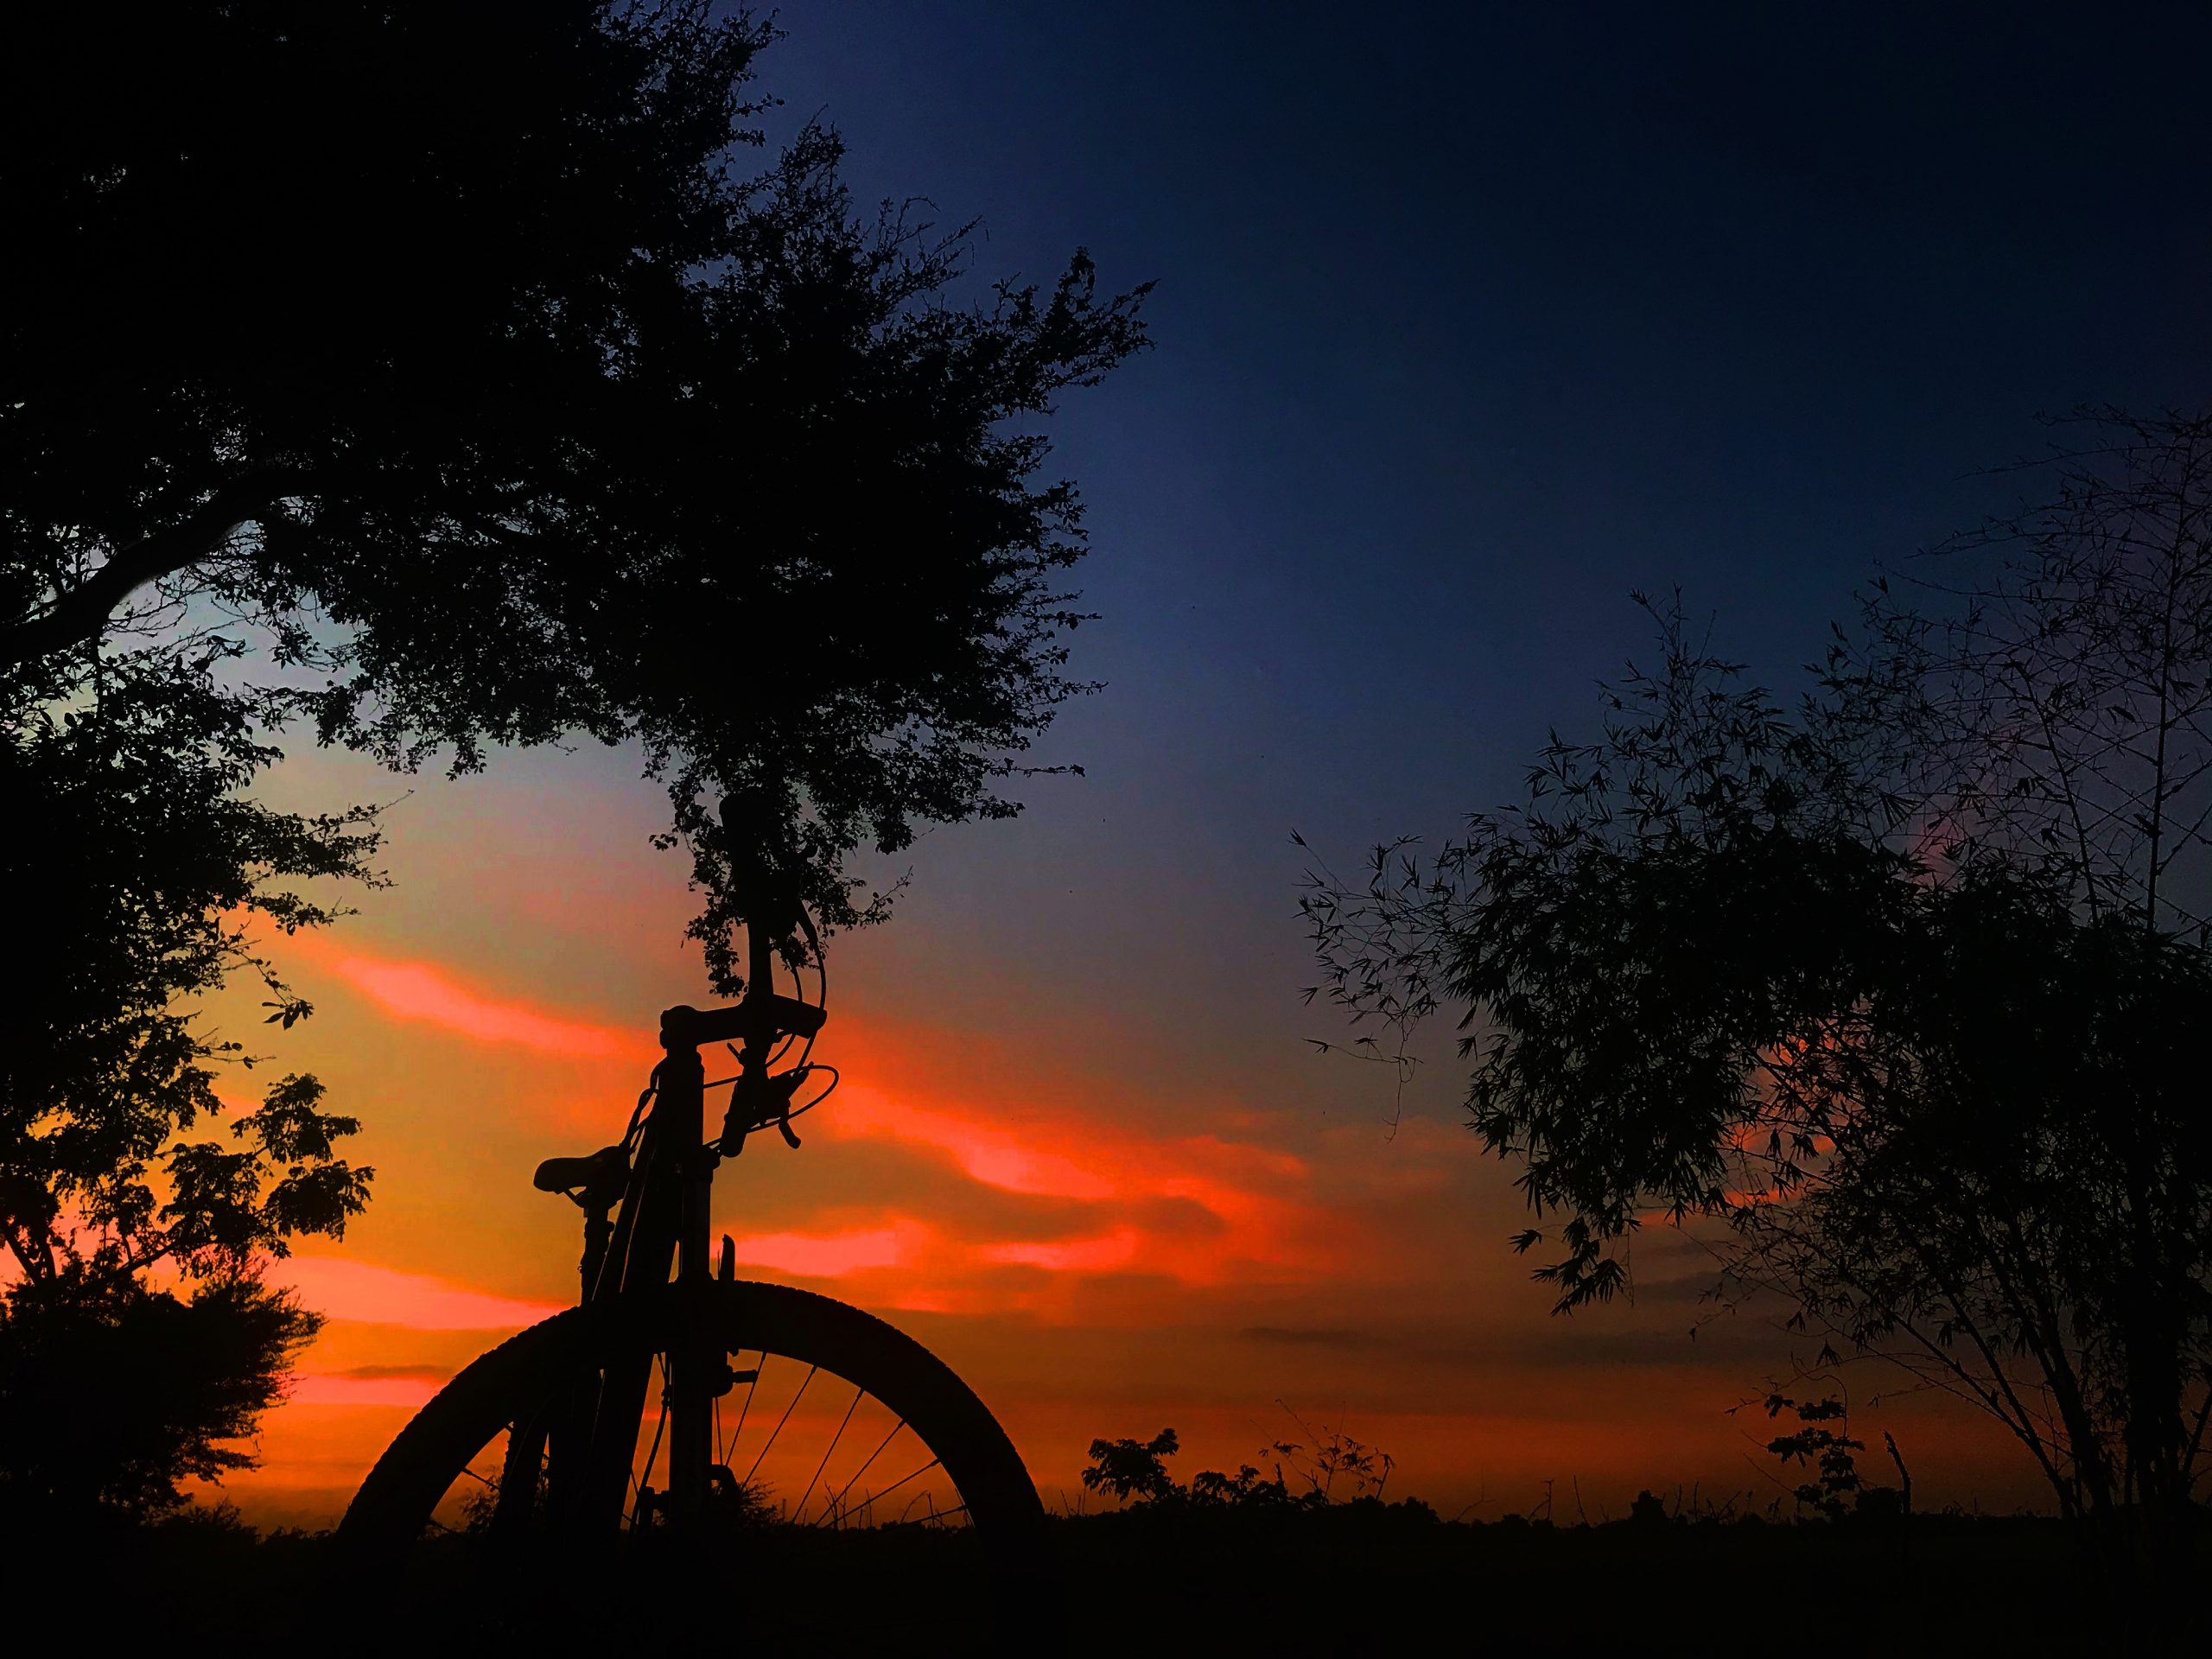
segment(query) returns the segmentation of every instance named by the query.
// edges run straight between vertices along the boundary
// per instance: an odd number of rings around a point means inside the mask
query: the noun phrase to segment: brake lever
[[[802,1065],[789,1072],[764,1080],[762,1086],[775,1100],[775,1109],[760,1114],[750,1122],[739,1125],[733,1117],[726,1119],[721,1144],[725,1155],[734,1156],[741,1153],[744,1140],[752,1133],[774,1124],[789,1148],[798,1149],[803,1144],[790,1123],[791,1099],[797,1089],[814,1068]]]

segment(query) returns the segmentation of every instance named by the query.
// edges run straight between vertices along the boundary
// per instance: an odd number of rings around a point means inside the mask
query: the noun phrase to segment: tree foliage
[[[0,1058],[0,1235],[27,1278],[50,1278],[79,1254],[56,1228],[62,1217],[100,1233],[100,1270],[130,1271],[166,1255],[193,1264],[264,1246],[294,1230],[332,1231],[360,1206],[358,1182],[332,1147],[354,1124],[320,1111],[321,1085],[309,1077],[284,1077],[233,1124],[233,1142],[170,1143],[171,1135],[219,1116],[218,1067],[249,1057],[241,1039],[209,1033],[191,1007],[243,969],[268,987],[272,1022],[287,1028],[312,1010],[277,977],[265,940],[331,921],[334,911],[301,884],[367,877],[376,835],[362,813],[311,818],[277,811],[243,791],[276,754],[256,724],[252,698],[219,685],[216,673],[232,649],[217,639],[195,652],[175,643],[42,658],[37,672],[0,676],[7,743],[0,747],[6,798],[20,806],[0,822],[0,863],[42,960],[20,980],[10,1008],[17,1038]],[[255,1178],[263,1169],[282,1173],[264,1196]]]
[[[1662,664],[1607,691],[1602,736],[1546,747],[1517,809],[1478,817],[1432,859],[1384,847],[1357,887],[1319,874],[1306,904],[1331,997],[1358,1020],[1405,1032],[1447,1007],[1460,1010],[1472,1126],[1493,1151],[1516,1159],[1537,1223],[1514,1243],[1560,1252],[1536,1270],[1567,1310],[1632,1287],[1626,1244],[1648,1220],[1715,1224],[1724,1277],[1785,1292],[1800,1325],[1974,1402],[2014,1433],[2069,1514],[2185,1505],[2199,1474],[2212,1402],[2212,1135],[2190,1035],[2212,1010],[2199,869],[2212,741],[2203,719],[2212,673],[2212,421],[2107,421],[2094,444],[2069,452],[2051,503],[1967,538],[1916,588],[1876,583],[1861,629],[1838,634],[1808,694],[1788,706],[1691,635],[1679,607],[1660,607]]]
[[[837,136],[809,125],[757,171],[739,167],[768,101],[751,89],[769,26],[700,1],[441,5],[194,0],[113,23],[76,8],[41,8],[11,17],[0,102],[0,207],[26,257],[0,274],[0,658],[23,663],[93,639],[149,585],[234,612],[266,632],[321,736],[411,767],[442,750],[465,771],[493,743],[632,739],[668,786],[709,905],[697,928],[724,988],[736,982],[723,943],[739,906],[703,812],[716,792],[752,791],[804,817],[796,847],[812,902],[834,924],[879,913],[840,874],[861,843],[896,853],[921,823],[1018,810],[1000,787],[1065,696],[1065,635],[1079,618],[1064,581],[1084,542],[1073,488],[1039,476],[1046,446],[1032,424],[1065,388],[1090,383],[1142,344],[1135,296],[1101,297],[1082,253],[1054,283],[1001,282],[979,306],[954,302],[970,243],[901,208],[858,213],[840,178]]]
[[[340,1155],[357,1121],[323,1109],[324,1088],[312,1075],[286,1074],[265,1085],[257,1105],[229,1105],[217,1090],[226,1067],[257,1064],[243,1041],[209,1026],[204,1000],[241,971],[266,986],[270,1023],[288,1030],[312,1009],[276,976],[266,940],[333,920],[336,909],[314,892],[334,880],[371,880],[375,830],[361,812],[315,818],[279,812],[245,791],[276,756],[263,725],[266,704],[220,680],[235,645],[191,632],[48,656],[0,675],[0,770],[10,810],[0,822],[0,867],[38,954],[15,979],[14,1040],[0,1058],[0,1234],[11,1282],[0,1326],[0,1508],[49,1520],[73,1509],[141,1516],[175,1507],[181,1481],[248,1465],[248,1454],[222,1443],[248,1432],[318,1320],[258,1277],[259,1265],[301,1235],[339,1236],[365,1205],[372,1173]],[[149,1272],[197,1288],[162,1288]]]

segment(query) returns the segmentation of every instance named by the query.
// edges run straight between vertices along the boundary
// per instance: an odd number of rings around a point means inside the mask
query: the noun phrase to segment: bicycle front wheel
[[[700,1319],[717,1335],[734,1380],[716,1404],[715,1501],[705,1529],[709,1542],[728,1541],[731,1561],[776,1577],[786,1593],[805,1579],[853,1571],[936,1600],[931,1624],[972,1624],[976,1634],[1048,1647],[1061,1619],[1043,1507],[1016,1451],[990,1412],[951,1370],[911,1338],[863,1311],[802,1290],[748,1281],[571,1311],[525,1331],[466,1368],[409,1423],[373,1467],[340,1524],[339,1541],[359,1550],[395,1552],[438,1532],[527,1535],[543,1513],[538,1498],[548,1422],[598,1376],[649,1355],[664,1382],[669,1351],[696,1351]],[[639,1548],[665,1530],[666,1408],[658,1389],[639,1423],[628,1498],[617,1526]]]

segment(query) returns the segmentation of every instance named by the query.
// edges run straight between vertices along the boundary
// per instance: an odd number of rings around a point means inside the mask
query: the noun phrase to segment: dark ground
[[[1932,1516],[1882,1525],[1442,1523],[1416,1507],[1357,1504],[1300,1513],[1115,1513],[1053,1523],[1067,1581],[1057,1599],[1066,1651],[1079,1655],[1684,1652],[1758,1655],[2197,1653],[2206,1650],[2212,1535],[2158,1569],[2101,1567],[2076,1535],[2053,1521]],[[652,1641],[743,1654],[943,1653],[989,1651],[963,1610],[976,1582],[975,1554],[963,1535],[770,1532],[709,1552],[593,1562],[499,1562],[467,1538],[426,1544],[402,1573],[371,1581],[321,1536],[253,1536],[201,1525],[10,1553],[0,1648],[41,1632],[82,1650],[244,1653],[622,1651]],[[1014,1651],[1053,1650],[1033,1619]]]

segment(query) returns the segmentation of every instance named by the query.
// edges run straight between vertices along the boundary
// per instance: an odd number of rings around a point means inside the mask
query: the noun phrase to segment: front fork
[[[646,1295],[668,1287],[673,1267],[676,1294],[687,1313],[676,1322],[679,1338],[665,1355],[668,1421],[666,1507],[678,1526],[697,1520],[709,1503],[718,1475],[713,1424],[715,1402],[734,1381],[711,1302],[711,1189],[721,1147],[706,1136],[703,1067],[695,1045],[670,1046],[659,1071],[655,1111],[638,1154],[640,1167],[635,1209],[609,1226],[596,1263],[587,1243],[587,1300],[597,1295]],[[605,1373],[590,1436],[594,1469],[589,1508],[601,1524],[614,1524],[629,1507],[638,1437],[650,1402],[653,1355],[647,1351],[625,1357]],[[734,1277],[734,1261],[724,1259],[721,1277]],[[747,1079],[766,1069],[756,1062],[744,1069]]]
[[[688,1287],[703,1267],[708,1194],[696,1152],[703,1104],[703,1072],[696,1050],[671,1046],[656,1076],[656,1104],[638,1146],[629,1192],[612,1225],[588,1221],[583,1298],[588,1305],[645,1299],[668,1287],[671,1268],[682,1262],[679,1282]],[[584,1378],[565,1433],[557,1426],[548,1446],[548,1480],[553,1513],[562,1525],[585,1532],[613,1531],[631,1510],[638,1440],[651,1397],[655,1355],[650,1348],[620,1351],[596,1377]],[[689,1504],[704,1479],[701,1444],[711,1446],[712,1395],[694,1402],[704,1370],[691,1352],[669,1353],[664,1401],[670,1414],[671,1508]],[[687,1318],[679,1325],[688,1335],[703,1321]],[[688,1478],[687,1464],[702,1471],[697,1480]]]
[[[664,1049],[655,1108],[639,1147],[635,1211],[626,1202],[595,1263],[588,1234],[585,1296],[654,1294],[666,1287],[674,1268],[677,1295],[685,1312],[665,1359],[669,1438],[668,1509],[678,1526],[701,1519],[716,1481],[730,1478],[716,1464],[713,1418],[715,1402],[733,1383],[723,1334],[712,1315],[709,1248],[712,1179],[724,1150],[738,1151],[767,1097],[769,1059],[776,1033],[772,960],[766,934],[757,928],[750,940],[751,982],[744,1004],[743,1046],[728,1118],[714,1141],[706,1133],[703,1069],[693,1027],[664,1023]],[[628,1505],[636,1442],[650,1390],[652,1356],[649,1351],[612,1364],[603,1376],[589,1439],[589,1492],[579,1494],[601,1523],[615,1522]],[[722,1277],[734,1277],[734,1262],[725,1255]],[[786,1119],[781,1126],[786,1141],[798,1145]]]
[[[694,1522],[702,1514],[710,1492],[710,1467],[717,1459],[711,1425],[715,1399],[726,1389],[727,1357],[710,1303],[712,1273],[709,1255],[711,1184],[720,1150],[706,1139],[703,1069],[696,1047],[686,1047],[665,1058],[660,1108],[681,1151],[672,1170],[678,1189],[677,1294],[686,1313],[677,1323],[683,1344],[668,1353],[670,1421],[669,1500],[677,1525]]]

